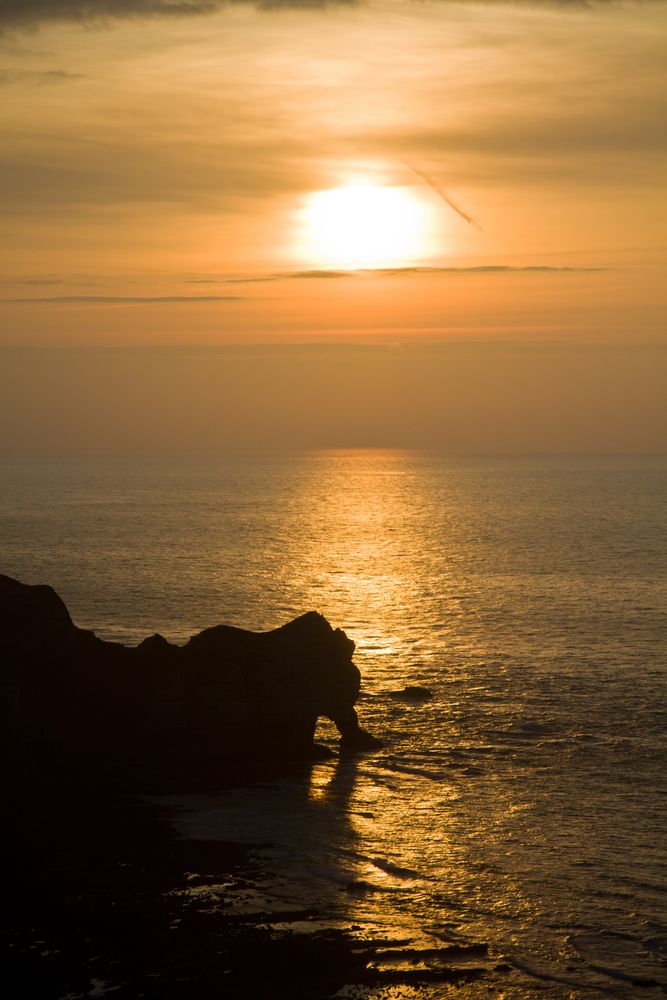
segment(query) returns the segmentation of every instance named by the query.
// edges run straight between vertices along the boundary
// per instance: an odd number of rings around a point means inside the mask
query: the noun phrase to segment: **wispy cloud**
[[[59,285],[63,284],[64,280],[60,277],[50,276],[21,276],[17,277],[6,277],[0,278],[0,286],[19,286],[23,285],[30,286]]]
[[[418,154],[468,153],[516,158],[530,156],[550,158],[559,155],[566,157],[576,153],[588,153],[604,155],[626,151],[636,153],[663,152],[667,147],[664,125],[666,104],[663,93],[628,93],[623,100],[613,99],[590,101],[582,107],[564,113],[536,113],[533,108],[526,113],[525,109],[499,115],[491,122],[485,117],[461,127],[457,126],[407,130],[398,136],[398,140]],[[435,182],[405,160],[403,162],[442,195]],[[395,148],[397,137],[392,135],[387,145]]]
[[[121,19],[190,17],[209,15],[226,6],[246,2],[262,10],[271,11],[325,8],[335,6],[356,6],[358,0],[0,0],[0,28],[31,28],[47,22],[65,21],[84,24],[108,25]],[[616,0],[514,0],[514,6],[559,8],[565,10],[604,8],[612,5]],[[506,4],[508,0],[463,0],[471,5],[486,6]],[[461,0],[438,0],[439,5],[460,4]]]
[[[608,270],[607,267],[530,265],[519,266],[503,265],[481,265],[465,267],[428,267],[424,266],[404,267],[389,269],[382,269],[381,273],[390,275],[395,274],[464,274],[487,273],[549,273],[594,272]]]
[[[47,21],[94,22],[109,22],[120,18],[160,16],[184,16],[210,13],[221,5],[214,0],[0,0],[0,24],[7,26],[33,26]]]
[[[0,301],[7,303],[20,304],[49,304],[120,305],[135,305],[168,303],[189,304],[197,304],[201,303],[243,301],[245,296],[227,295],[182,296],[123,296],[101,295],[72,295],[66,296],[32,297],[7,298]]]
[[[485,265],[456,267],[438,266],[409,266],[386,268],[369,268],[338,270],[320,270],[314,269],[266,274],[238,276],[201,276],[187,278],[185,282],[193,284],[211,284],[232,285],[301,280],[329,280],[371,278],[387,278],[407,276],[449,276],[478,274],[512,274],[529,273],[552,274],[602,272],[610,269],[602,266],[553,266],[540,264],[514,266],[513,265]]]
[[[30,86],[43,86],[56,85],[86,79],[85,74],[75,73],[60,69],[41,71],[8,71],[0,70],[0,86],[8,86],[14,84],[26,84]]]
[[[193,285],[238,286],[297,281],[326,281],[383,280],[395,278],[480,275],[544,274],[549,275],[604,272],[613,269],[601,266],[553,266],[540,264],[515,266],[494,264],[462,267],[412,266],[352,270],[314,269],[251,275],[213,275],[191,276],[181,280],[186,284]],[[78,294],[74,295],[28,296],[0,298],[0,304],[27,305],[69,305],[110,306],[166,304],[184,305],[252,301],[252,296],[228,294],[180,295],[149,295]],[[7,278],[0,281],[1,285],[20,285],[69,284],[69,279],[35,278],[24,276],[15,280]]]
[[[404,165],[410,170],[438,195],[441,200],[467,223],[479,231],[483,231],[481,225],[471,216],[462,210],[432,177],[416,167],[406,160],[403,160]]]
[[[107,25],[122,19],[155,18],[180,18],[209,15],[223,7],[243,2],[247,2],[263,10],[298,9],[313,9],[334,6],[354,6],[357,0],[0,0],[0,27],[11,28],[33,28],[47,22],[71,22],[84,24]]]

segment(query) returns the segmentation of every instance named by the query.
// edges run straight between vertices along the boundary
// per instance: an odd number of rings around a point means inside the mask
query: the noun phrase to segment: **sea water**
[[[0,571],[30,583],[49,582],[64,598],[76,623],[106,638],[133,644],[157,630],[178,643],[220,621],[262,631],[316,609],[355,640],[364,689],[358,707],[362,723],[386,742],[379,753],[328,761],[282,778],[222,794],[172,799],[183,835],[252,842],[266,874],[262,899],[241,898],[238,903],[268,914],[315,906],[328,921],[411,941],[489,945],[489,979],[459,988],[458,996],[485,996],[495,963],[507,966],[501,976],[505,997],[632,997],[667,992],[667,917],[665,905],[665,682],[667,671],[667,463],[653,458],[454,459],[431,453],[392,451],[325,452],[138,459],[20,459],[5,461],[0,510]],[[433,697],[413,702],[397,696],[405,685],[422,685]],[[334,748],[335,730],[322,724],[318,737]]]

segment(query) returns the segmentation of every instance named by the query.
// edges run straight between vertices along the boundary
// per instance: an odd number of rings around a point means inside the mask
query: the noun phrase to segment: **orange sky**
[[[192,2],[185,17],[167,0],[7,0],[0,12],[2,262],[0,268],[0,349],[12,374],[13,420],[22,406],[32,446],[56,447],[44,402],[50,395],[15,358],[36,348],[175,348],[319,343],[390,345],[405,352],[414,344],[488,344],[465,379],[458,426],[475,417],[476,435],[445,428],[446,411],[411,423],[410,442],[480,448],[487,433],[490,448],[571,448],[575,442],[562,365],[568,350],[591,351],[607,372],[585,365],[590,400],[610,419],[588,437],[601,450],[652,450],[661,439],[665,411],[644,406],[647,372],[665,374],[665,123],[667,5],[656,2],[397,2],[317,5]],[[541,344],[553,353],[553,365],[516,368],[512,391],[533,400],[539,433],[531,436],[507,413],[505,436],[490,435],[505,410],[475,397],[475,381],[491,385],[498,362],[490,344]],[[401,443],[400,427],[388,408],[379,422],[359,407],[359,426],[347,428],[342,443]],[[447,386],[452,368],[440,348],[409,385],[415,413],[428,393],[433,367]],[[270,418],[257,398],[257,421],[240,408],[236,440],[273,443]],[[329,403],[316,422],[322,441],[336,443],[336,407]],[[111,393],[120,369],[95,355],[100,383]],[[165,353],[164,388],[176,392],[181,366]],[[626,356],[627,392],[609,396],[618,379],[616,350]],[[163,435],[145,435],[147,446],[166,447],[177,431],[166,416]],[[234,384],[243,399],[253,401],[253,377],[238,369]],[[287,420],[285,443],[297,442],[303,400]],[[561,404],[541,413],[535,379],[545,401],[560,387]],[[395,379],[370,368],[365,377],[397,392]],[[307,376],[324,385],[329,361],[323,356]],[[91,404],[82,394],[75,416],[85,425]],[[0,447],[19,447],[5,425]],[[352,186],[362,191],[356,202],[338,195]],[[136,414],[137,436],[143,439],[147,417]],[[189,392],[198,407],[196,381],[188,374]],[[45,370],[61,371],[65,354]]]

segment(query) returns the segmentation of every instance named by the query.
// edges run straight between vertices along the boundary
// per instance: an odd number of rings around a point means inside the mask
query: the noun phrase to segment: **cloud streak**
[[[481,232],[483,230],[480,224],[472,217],[462,210],[430,176],[417,168],[407,160],[403,160],[404,165],[432,189],[442,201],[469,225]]]
[[[242,276],[213,276],[191,277],[184,280],[186,284],[229,285],[252,285],[296,281],[322,281],[375,279],[380,280],[409,277],[484,275],[541,274],[551,275],[605,272],[612,268],[597,266],[553,266],[540,264],[520,266],[500,265],[484,265],[465,267],[410,266],[387,268],[344,270],[306,270]],[[250,301],[259,301],[251,296],[227,294],[183,295],[143,295],[131,296],[104,294],[89,295],[66,295],[9,297],[0,299],[0,305],[25,305],[46,306],[71,305],[108,306],[143,305],[190,305]],[[4,279],[1,284],[45,284],[64,283],[64,279],[43,279],[22,277],[15,280]]]
[[[33,28],[47,22],[65,22],[106,26],[121,19],[180,18],[210,15],[224,7],[246,2],[260,9],[270,11],[275,10],[314,9],[335,6],[356,6],[356,0],[0,0],[0,28]]]
[[[56,305],[60,304],[107,305],[181,304],[194,304],[216,302],[225,302],[244,301],[246,297],[233,295],[176,296],[122,296],[100,295],[73,295],[69,296],[31,297],[9,298],[0,300],[5,303],[18,304],[33,304]]]
[[[86,79],[85,74],[71,72],[59,69],[52,69],[43,71],[0,71],[0,86],[8,86],[16,84],[26,84],[34,86],[43,86],[56,85]]]
[[[48,22],[67,22],[104,25],[123,19],[192,17],[209,15],[226,6],[241,3],[247,3],[266,11],[325,8],[335,6],[357,6],[357,0],[0,0],[0,28],[33,28]],[[530,7],[547,7],[571,10],[609,7],[615,0],[515,0],[515,4]],[[507,0],[467,0],[469,5],[490,6],[507,3]],[[461,0],[437,0],[444,6]]]
[[[235,277],[201,277],[188,279],[189,283],[206,283],[230,285],[267,283],[297,280],[331,280],[363,278],[387,278],[409,276],[440,276],[537,273],[542,274],[590,273],[606,271],[610,268],[598,266],[554,266],[538,264],[517,266],[505,265],[485,265],[457,267],[437,266],[407,266],[388,268],[366,268],[342,270],[307,270]]]
[[[28,27],[51,21],[64,21],[84,23],[97,22],[103,23],[124,18],[160,16],[187,16],[212,13],[221,5],[215,0],[0,0],[0,25],[7,27]]]

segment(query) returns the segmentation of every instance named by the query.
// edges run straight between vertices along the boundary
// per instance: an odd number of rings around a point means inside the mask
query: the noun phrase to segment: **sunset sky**
[[[453,2],[221,3],[204,0],[0,0],[2,262],[0,270],[0,448],[6,451],[153,450],[265,445],[442,447],[455,451],[657,451],[667,439],[665,191],[667,130],[667,3],[638,2]]]

